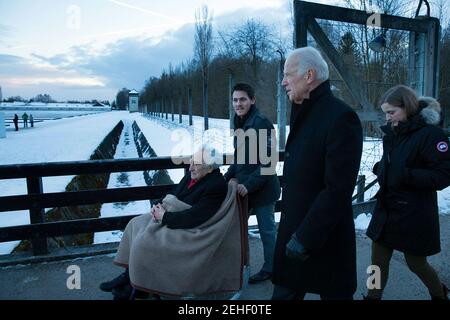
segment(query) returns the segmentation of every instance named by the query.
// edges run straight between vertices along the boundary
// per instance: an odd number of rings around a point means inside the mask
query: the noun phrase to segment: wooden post
[[[422,33],[410,32],[409,39],[409,43],[408,80],[408,85],[416,91],[418,95],[424,95],[424,78],[425,42],[425,35]]]
[[[294,5],[295,29],[295,33],[294,37],[295,41],[295,46],[296,48],[303,47],[307,46],[307,30],[308,24],[307,17],[303,15],[303,13],[301,7],[303,4],[295,0]]]
[[[46,238],[41,238],[34,236],[31,238],[33,253],[33,255],[43,255],[48,253],[47,240]],[[42,181],[42,177],[27,177],[27,186],[28,194],[42,194],[43,192]],[[29,210],[30,216],[30,224],[43,223],[44,221],[44,215],[45,213],[44,208],[35,208]]]
[[[278,88],[277,93],[278,97],[277,102],[277,115],[278,137],[278,142],[279,150],[285,150],[286,134],[286,94],[284,89],[282,85],[282,81],[284,74],[284,63],[285,61],[283,53],[281,51],[277,51],[280,55],[280,61],[278,75]]]
[[[426,33],[425,48],[425,56],[424,91],[424,95],[433,97],[437,99],[439,94],[439,62],[440,54],[439,56],[440,46],[440,24],[438,18],[429,18],[428,32]]]
[[[173,123],[174,120],[174,102],[172,97],[171,99],[171,119]]]

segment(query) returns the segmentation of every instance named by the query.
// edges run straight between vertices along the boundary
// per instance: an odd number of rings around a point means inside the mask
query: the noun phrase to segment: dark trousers
[[[442,284],[437,274],[427,261],[427,257],[423,256],[415,256],[410,254],[404,253],[405,259],[409,269],[414,273],[415,273],[428,289],[431,296],[440,297],[444,297],[444,292]],[[372,289],[368,290],[367,299],[381,299],[383,292],[388,280],[390,261],[394,250],[378,242],[372,242],[372,265],[377,265],[380,269],[381,287],[378,289]]]
[[[276,285],[275,284],[273,294],[271,299],[274,300],[304,300],[304,298],[307,292],[306,291],[302,292],[298,292],[292,289]],[[340,296],[341,295],[331,296],[324,295],[320,295],[321,300],[353,300],[353,296],[344,295]]]

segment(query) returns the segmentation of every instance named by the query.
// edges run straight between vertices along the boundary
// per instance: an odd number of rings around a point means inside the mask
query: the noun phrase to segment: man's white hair
[[[329,76],[329,69],[327,64],[318,50],[312,47],[303,47],[295,49],[289,54],[288,58],[291,57],[297,59],[297,71],[300,75],[304,75],[308,70],[312,69],[316,71],[317,79],[323,81],[328,80]]]

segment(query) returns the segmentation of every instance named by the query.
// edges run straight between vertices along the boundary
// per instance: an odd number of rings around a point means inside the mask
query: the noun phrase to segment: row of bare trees
[[[213,16],[206,6],[196,11],[194,59],[181,63],[174,68],[171,64],[162,73],[160,77],[153,77],[148,80],[141,93],[141,104],[147,104],[151,110],[165,111],[170,113],[174,105],[181,107],[183,113],[187,113],[189,96],[192,100],[193,114],[222,118],[229,118],[229,94],[228,90],[230,82],[248,82],[256,88],[258,106],[272,121],[276,122],[277,79],[280,57],[279,53],[285,53],[292,48],[292,40],[276,34],[277,28],[256,19],[248,19],[240,24],[228,27],[224,30],[213,30]],[[408,53],[408,32],[393,30],[385,31],[387,45],[383,52],[370,51],[368,44],[381,31],[364,26],[341,23],[333,23],[321,21],[320,25],[342,57],[346,65],[362,82],[369,100],[376,105],[378,99],[390,86],[401,83],[407,83]],[[450,104],[450,87],[449,64],[450,46],[449,29],[443,0],[436,0],[432,14],[439,17],[446,25],[442,25],[440,77],[440,92],[441,102],[445,106]],[[415,9],[408,0],[345,0],[346,7],[367,11],[371,4],[375,4],[384,14],[404,16],[414,16]],[[331,68],[330,76],[335,93],[352,105],[356,104],[335,70]],[[205,129],[209,127],[205,117]],[[314,40],[310,39],[310,43],[314,46]],[[410,14],[404,10],[409,7]]]
[[[277,50],[286,52],[286,49],[278,45],[281,41],[275,37],[270,26],[257,19],[249,19],[242,24],[233,26],[225,30],[219,30],[213,33],[213,15],[206,5],[195,12],[195,21],[194,54],[192,60],[182,63],[175,67],[170,64],[168,68],[163,71],[160,77],[153,77],[148,80],[141,94],[141,104],[147,104],[152,108],[170,113],[173,105],[177,106],[182,105],[182,113],[187,113],[188,99],[192,96],[193,114],[205,116],[204,129],[209,128],[207,116],[228,118],[229,114],[228,95],[229,81],[238,82],[242,81],[247,82],[255,86],[258,96],[258,106],[272,118],[276,118],[276,78],[278,65],[276,60]]]

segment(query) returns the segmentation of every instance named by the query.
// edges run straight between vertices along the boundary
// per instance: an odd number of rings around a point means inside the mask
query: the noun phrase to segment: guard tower
[[[137,91],[133,89],[129,93],[129,111],[130,113],[139,111],[138,106],[138,101],[139,95]]]

